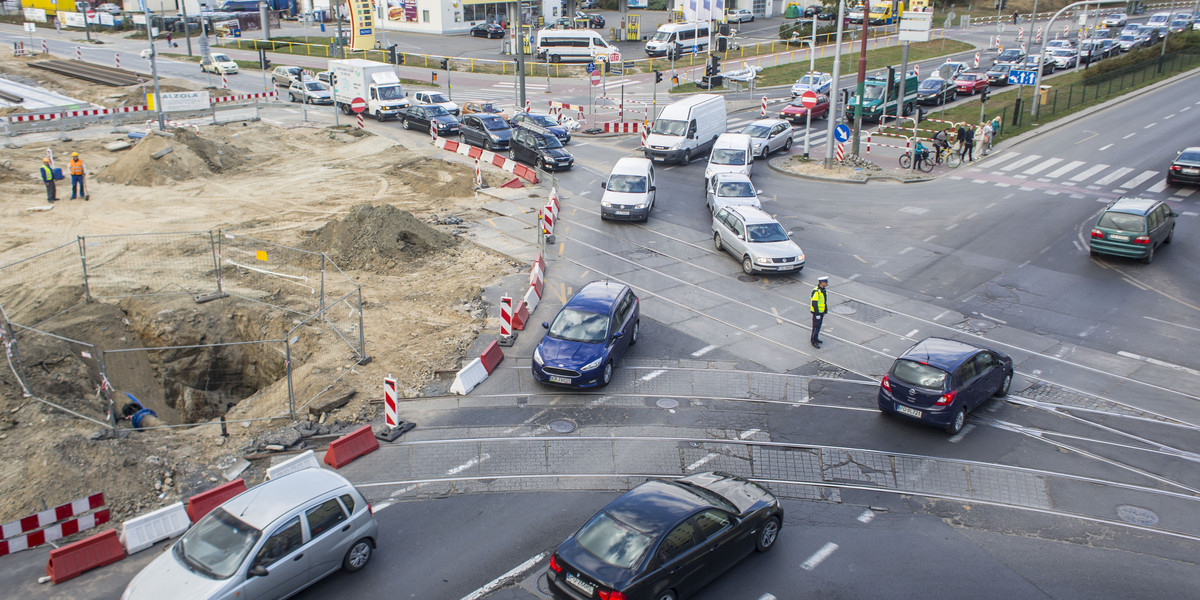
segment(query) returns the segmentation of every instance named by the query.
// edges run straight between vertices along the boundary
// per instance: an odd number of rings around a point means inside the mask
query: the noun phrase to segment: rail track
[[[131,71],[93,64],[77,60],[50,60],[30,63],[30,66],[104,85],[122,87],[139,84],[143,81],[139,74]]]

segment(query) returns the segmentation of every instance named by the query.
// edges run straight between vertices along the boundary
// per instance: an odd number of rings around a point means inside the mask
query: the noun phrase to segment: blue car
[[[640,302],[629,286],[611,281],[596,281],[586,285],[562,307],[552,322],[542,324],[548,331],[533,353],[532,375],[540,382],[571,387],[582,388],[605,386],[611,381],[614,367],[629,347],[637,342],[640,324]]]
[[[554,134],[560,141],[564,145],[570,142],[571,136],[567,127],[560,125],[558,121],[549,114],[539,113],[523,113],[515,114],[510,120],[510,124],[513,129],[517,129],[522,125],[535,125],[546,128]]]
[[[890,370],[881,380],[877,403],[882,413],[900,415],[943,428],[950,434],[961,432],[967,414],[992,397],[1002,397],[1008,394],[1013,375],[1013,363],[1010,357],[1000,352],[949,339],[930,337],[915,344],[897,358]]]

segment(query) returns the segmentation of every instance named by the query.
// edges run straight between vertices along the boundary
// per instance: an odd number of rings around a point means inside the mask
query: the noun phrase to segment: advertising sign
[[[210,107],[210,97],[208,91],[188,91],[186,92],[165,92],[161,93],[161,103],[163,112],[206,110]]]
[[[357,50],[369,50],[375,47],[374,23],[374,0],[349,0],[350,14],[350,47]]]

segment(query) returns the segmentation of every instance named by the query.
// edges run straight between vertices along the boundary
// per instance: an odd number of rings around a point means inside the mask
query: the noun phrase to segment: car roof
[[[727,208],[731,213],[735,213],[740,216],[742,220],[748,224],[752,224],[772,222],[777,222],[774,218],[764,211],[758,208],[750,206],[737,206]]]
[[[1191,147],[1187,147],[1180,151],[1180,154],[1187,152],[1200,152],[1200,146],[1193,146]]]
[[[248,524],[261,530],[268,527],[287,512],[329,492],[352,485],[346,479],[336,472],[322,468],[308,468],[266,481],[249,489],[221,505],[224,510]]]
[[[966,359],[984,348],[956,340],[934,337],[930,337],[916,343],[902,354],[899,358],[907,360],[913,360],[952,372],[960,366]]]
[[[607,314],[614,303],[627,286],[621,283],[606,280],[589,282],[571,298],[564,307],[591,312],[603,313]]]
[[[610,174],[633,175],[646,175],[652,167],[652,163],[649,159],[636,157],[625,157],[618,159]]]
[[[1157,200],[1138,198],[1123,197],[1118,199],[1108,206],[1106,210],[1110,212],[1118,212],[1132,214],[1144,215],[1152,209],[1158,204]]]
[[[742,173],[729,172],[715,173],[712,178],[724,181],[729,181],[750,182],[750,177]]]
[[[789,123],[785,120],[776,118],[770,118],[766,119],[761,119],[755,120],[749,123],[746,127],[754,125],[771,126],[782,123],[785,124]]]
[[[728,147],[741,148],[749,145],[751,139],[748,134],[736,133],[721,133],[714,143],[714,148],[719,147]]]
[[[640,531],[653,534],[662,532],[698,509],[710,506],[683,485],[671,481],[657,480],[650,480],[631,490],[608,504],[603,511],[620,521]]]

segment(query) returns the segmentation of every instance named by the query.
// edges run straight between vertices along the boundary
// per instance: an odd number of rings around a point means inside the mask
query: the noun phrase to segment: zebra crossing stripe
[[[1119,187],[1123,189],[1129,189],[1137,186],[1153,177],[1160,175],[1159,171],[1146,170],[1137,176],[1127,181]]]
[[[1040,155],[1030,155],[1008,164],[998,169],[1001,171],[1010,171],[1014,169],[1019,168],[1042,158]]]
[[[1164,191],[1167,187],[1167,183],[1164,177],[1164,179],[1158,182],[1146,190],[1146,192],[1151,193],[1159,193]]]
[[[1072,161],[1066,165],[1047,174],[1046,177],[1051,178],[1057,178],[1086,164],[1084,161]]]
[[[1184,197],[1191,196],[1195,192],[1197,188],[1181,188],[1175,192],[1174,196],[1180,196]]]
[[[1029,175],[1034,175],[1062,161],[1060,158],[1050,158],[1025,171],[1024,174]]]
[[[1099,164],[1093,166],[1086,170],[1070,178],[1071,181],[1083,181],[1089,178],[1099,172],[1109,168],[1109,165],[1105,164]]]
[[[995,157],[988,162],[992,165],[1003,162],[1020,155],[1020,153],[1016,152],[1008,152]]]
[[[1123,177],[1135,169],[1130,168],[1120,168],[1093,183],[1097,185],[1107,185]]]

